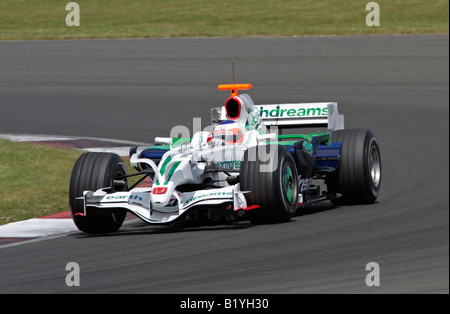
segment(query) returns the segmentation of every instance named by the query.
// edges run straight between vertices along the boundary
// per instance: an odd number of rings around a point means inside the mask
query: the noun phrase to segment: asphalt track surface
[[[78,233],[0,249],[0,293],[346,293],[449,293],[449,35],[389,36],[368,36],[273,38],[214,38],[0,42],[0,133],[50,134],[99,137],[148,142],[156,136],[166,136],[174,125],[192,126],[192,117],[203,117],[203,127],[208,124],[210,107],[222,104],[229,94],[217,91],[217,84],[231,82],[231,61],[235,62],[237,82],[255,84],[250,93],[256,103],[337,101],[345,118],[347,128],[368,128],[374,130],[380,145],[383,169],[382,188],[378,203],[368,206],[333,207],[327,204],[298,213],[290,223],[254,226],[246,222],[213,226],[194,226],[183,229],[147,225],[137,220],[128,221],[117,234],[94,236]],[[67,287],[65,265],[75,261],[81,266],[80,287]],[[380,287],[368,287],[365,283],[368,262],[377,262],[380,267]]]

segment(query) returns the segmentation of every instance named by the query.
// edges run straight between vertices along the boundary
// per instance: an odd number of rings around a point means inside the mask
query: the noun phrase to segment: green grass
[[[277,36],[312,35],[375,34],[400,33],[406,34],[423,33],[449,33],[449,0],[379,0],[381,27],[366,27],[365,18],[368,12],[364,9],[369,0],[327,0],[317,1],[295,0],[248,0],[244,1],[230,0],[136,0],[129,1],[117,0],[80,0],[76,1],[80,6],[81,27],[68,27],[65,23],[65,18],[68,12],[65,7],[69,0],[0,0],[0,40],[57,39],[104,38],[212,36]]]
[[[72,169],[76,161],[82,152],[77,150],[52,147],[39,144],[14,142],[8,140],[0,139],[0,225],[12,222],[36,217],[40,217],[69,210],[69,185]],[[135,172],[125,160],[129,172]],[[135,179],[129,181],[133,183]]]
[[[71,170],[81,151],[62,149],[36,144],[12,142],[0,138],[0,225],[11,222],[35,217],[39,217],[69,210],[68,193]]]

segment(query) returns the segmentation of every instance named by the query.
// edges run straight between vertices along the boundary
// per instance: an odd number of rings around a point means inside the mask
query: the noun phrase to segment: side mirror
[[[155,144],[160,144],[169,145],[171,149],[172,148],[173,140],[172,138],[168,137],[155,137]]]

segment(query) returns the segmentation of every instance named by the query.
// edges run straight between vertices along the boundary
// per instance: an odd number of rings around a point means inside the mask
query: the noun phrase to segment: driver
[[[213,135],[215,142],[220,142],[224,145],[229,144],[241,144],[244,138],[245,130],[240,124],[230,120],[226,120],[217,125],[213,131]]]

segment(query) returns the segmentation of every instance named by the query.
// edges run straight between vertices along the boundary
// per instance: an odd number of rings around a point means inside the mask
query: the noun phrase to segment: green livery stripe
[[[170,146],[166,145],[158,145],[154,146],[148,147],[148,149],[154,149],[169,150],[170,148]]]
[[[175,171],[181,162],[182,161],[177,161],[179,162],[175,162],[171,167],[168,173],[168,176],[164,185],[168,184],[168,183],[172,176]],[[166,169],[168,164],[169,164],[172,159],[171,157],[167,157],[161,167],[160,172],[161,175],[164,175]],[[162,184],[162,182],[157,182],[156,185],[158,185]]]
[[[311,142],[313,138],[314,137],[319,136],[320,138],[320,144],[325,145],[330,145],[331,143],[331,134],[329,133],[310,133],[312,134],[304,135],[300,134],[284,135],[278,135],[278,139],[280,140],[293,139],[303,139],[309,142]]]
[[[166,180],[165,184],[169,184],[168,183],[176,169],[178,167],[181,162],[182,161],[179,161],[174,163],[169,171],[167,180]]]
[[[187,143],[191,141],[191,138],[173,138],[172,137],[173,141],[172,147],[177,147],[182,145],[183,144]]]
[[[167,165],[171,160],[172,159],[170,156],[166,158],[160,169],[160,174],[163,175],[164,175],[165,169]]]

